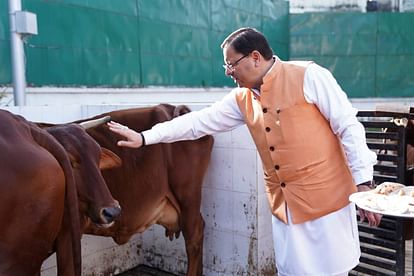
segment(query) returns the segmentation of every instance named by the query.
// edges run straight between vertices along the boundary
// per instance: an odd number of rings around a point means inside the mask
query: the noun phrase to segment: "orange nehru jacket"
[[[348,196],[357,190],[346,161],[345,154],[338,138],[332,131],[328,122],[314,104],[310,104],[305,101],[303,87],[305,68],[310,63],[286,62],[277,60],[264,79],[259,100],[250,89],[240,88],[237,92],[237,102],[256,145],[263,164],[266,190],[272,213],[287,224],[286,203],[289,207],[293,223],[301,223],[321,217],[346,206],[349,202]]]

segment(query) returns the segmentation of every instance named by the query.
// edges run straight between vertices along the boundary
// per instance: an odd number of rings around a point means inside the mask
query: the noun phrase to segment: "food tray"
[[[363,209],[369,211],[386,215],[400,217],[410,218],[414,218],[414,187],[407,187],[403,186],[402,188],[399,188],[393,191],[388,194],[380,194],[375,191],[379,190],[375,190],[364,192],[358,192],[350,195],[349,200],[355,203],[358,207]]]

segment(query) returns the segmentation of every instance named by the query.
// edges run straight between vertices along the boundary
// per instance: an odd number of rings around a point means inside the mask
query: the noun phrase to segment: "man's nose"
[[[225,75],[228,76],[232,76],[233,72],[232,70],[227,67],[225,69]]]

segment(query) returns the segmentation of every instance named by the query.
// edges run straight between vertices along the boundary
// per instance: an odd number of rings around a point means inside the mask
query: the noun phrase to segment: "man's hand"
[[[117,142],[117,145],[123,147],[138,148],[142,146],[143,144],[143,140],[141,134],[123,125],[116,122],[111,121],[107,123],[109,130],[110,130],[126,138],[126,140],[121,140]]]
[[[365,209],[358,208],[359,213],[361,222],[367,219],[370,226],[378,226],[380,223],[382,216],[381,214],[376,213],[364,210]],[[371,190],[368,186],[364,185],[359,185],[357,186],[358,192],[369,191]]]

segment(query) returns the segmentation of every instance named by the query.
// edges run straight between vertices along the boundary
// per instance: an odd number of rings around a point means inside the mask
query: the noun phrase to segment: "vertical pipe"
[[[13,86],[14,102],[15,106],[20,106],[26,104],[25,93],[26,84],[25,73],[24,52],[23,41],[21,36],[18,32],[17,34],[15,18],[16,11],[21,11],[21,0],[9,0],[9,17],[11,41],[11,47],[13,82]]]
[[[404,12],[404,5],[403,0],[399,0],[399,5],[398,3],[399,7],[399,12]]]

